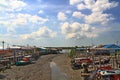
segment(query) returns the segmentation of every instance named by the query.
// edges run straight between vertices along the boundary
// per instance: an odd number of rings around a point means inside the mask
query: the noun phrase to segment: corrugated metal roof
[[[111,48],[116,49],[120,49],[120,46],[118,46],[114,44],[108,44],[102,47],[105,48]]]

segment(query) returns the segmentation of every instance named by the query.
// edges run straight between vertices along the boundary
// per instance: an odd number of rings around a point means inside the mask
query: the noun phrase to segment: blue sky
[[[4,39],[6,46],[7,44],[14,45],[12,44],[22,45],[26,45],[28,44],[32,46],[59,46],[88,46],[92,44],[96,45],[114,43],[117,41],[120,41],[120,1],[118,0],[1,0],[0,3],[0,41],[1,43]]]

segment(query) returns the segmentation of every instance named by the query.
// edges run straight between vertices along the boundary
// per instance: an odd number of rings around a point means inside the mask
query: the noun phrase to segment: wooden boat
[[[30,64],[32,62],[28,61],[16,61],[15,64],[16,66],[20,66]]]
[[[120,70],[99,70],[99,72],[97,72],[97,77],[96,75],[97,79],[98,80],[120,80]]]
[[[89,77],[88,80],[120,80],[120,70],[118,69],[113,69],[109,66],[105,66],[104,68],[103,66],[98,68],[96,69],[98,70],[93,71]]]
[[[84,57],[80,58],[75,58],[71,61],[71,65],[72,69],[78,69],[83,68],[83,65],[88,65],[92,63],[92,60],[89,58]]]
[[[30,60],[31,56],[25,56],[21,59],[23,60],[17,61],[15,62],[16,66],[26,65],[31,63],[31,58]]]
[[[97,70],[112,70],[112,67],[109,65],[105,66],[102,66],[97,68]]]

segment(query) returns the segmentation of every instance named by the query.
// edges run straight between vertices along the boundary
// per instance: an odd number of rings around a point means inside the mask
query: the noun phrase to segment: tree
[[[75,54],[75,48],[73,47],[70,52],[68,56],[71,58],[73,58]]]

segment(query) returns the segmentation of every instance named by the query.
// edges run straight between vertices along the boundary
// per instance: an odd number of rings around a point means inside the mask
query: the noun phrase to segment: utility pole
[[[10,47],[8,43],[7,45],[7,49],[10,50]]]
[[[4,52],[4,43],[6,42],[2,41],[3,49],[3,54]]]

